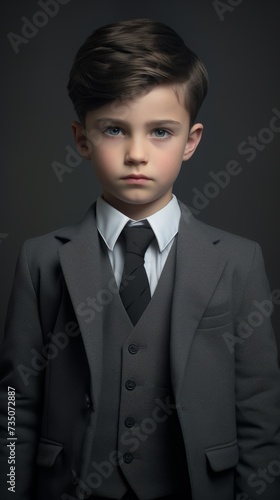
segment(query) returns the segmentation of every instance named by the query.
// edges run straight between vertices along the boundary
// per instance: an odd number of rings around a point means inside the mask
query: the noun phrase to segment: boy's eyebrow
[[[168,119],[164,119],[160,120],[153,120],[146,123],[145,125],[152,126],[162,126],[171,125],[179,126],[183,125],[179,122],[174,120]],[[129,125],[129,122],[126,121],[118,118],[103,117],[103,118],[96,119],[96,123],[109,122],[116,122],[125,125]]]

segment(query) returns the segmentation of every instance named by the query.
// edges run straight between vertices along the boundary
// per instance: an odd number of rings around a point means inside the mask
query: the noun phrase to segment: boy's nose
[[[143,141],[139,139],[131,139],[127,144],[125,155],[125,163],[128,164],[134,164],[147,163],[148,161],[148,156],[146,148]]]

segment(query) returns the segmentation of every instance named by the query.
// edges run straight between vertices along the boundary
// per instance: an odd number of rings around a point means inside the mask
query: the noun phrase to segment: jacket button
[[[128,351],[132,354],[136,354],[138,351],[139,347],[135,344],[130,344],[128,347]]]
[[[127,463],[127,464],[132,462],[133,458],[133,455],[130,453],[124,453],[123,458],[125,463]]]
[[[125,384],[125,386],[128,390],[132,390],[136,387],[136,383],[132,380],[127,380]]]
[[[130,417],[127,417],[124,422],[126,427],[130,427],[129,428],[134,426],[135,422],[134,418]]]
[[[85,405],[87,409],[88,409],[92,407],[92,402],[90,396],[87,394],[85,394]]]

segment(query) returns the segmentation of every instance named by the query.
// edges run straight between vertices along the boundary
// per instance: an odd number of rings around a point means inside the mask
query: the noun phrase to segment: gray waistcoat
[[[93,443],[90,470],[93,495],[111,498],[122,498],[129,484],[141,500],[151,499],[188,490],[189,486],[187,464],[181,431],[175,407],[169,407],[174,401],[170,377],[169,354],[170,316],[176,258],[176,237],[151,300],[136,326],[132,325],[118,293],[114,294],[112,301],[104,308],[103,329],[103,373],[100,406]],[[102,264],[104,268],[104,276],[112,279],[112,271],[105,244],[101,241],[102,251]]]

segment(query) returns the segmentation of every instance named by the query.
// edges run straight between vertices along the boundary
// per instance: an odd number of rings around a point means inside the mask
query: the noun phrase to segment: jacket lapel
[[[101,310],[96,310],[89,300],[95,301],[101,289],[108,288],[108,282],[113,278],[113,273],[110,274],[111,265],[108,256],[102,253],[95,218],[95,203],[89,210],[82,221],[70,235],[67,230],[60,233],[58,237],[71,239],[59,249],[59,255],[63,273],[77,319],[83,340],[91,374],[92,394],[95,404],[98,402],[101,388],[102,364],[102,334],[103,314]]]
[[[171,338],[170,342],[171,376],[175,398],[178,399],[184,376],[185,369],[192,341],[201,318],[221,275],[226,263],[226,259],[219,244],[218,233],[213,237],[213,230],[196,219],[185,204],[179,201],[181,213],[177,243],[176,269],[171,322]]]

